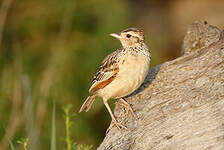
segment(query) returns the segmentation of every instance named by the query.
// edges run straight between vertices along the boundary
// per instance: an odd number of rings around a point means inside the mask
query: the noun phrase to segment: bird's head
[[[135,28],[130,28],[126,29],[120,33],[111,33],[110,36],[114,37],[120,40],[121,43],[123,47],[133,47],[139,45],[137,44],[141,44],[141,42],[144,42],[144,35],[142,30]]]

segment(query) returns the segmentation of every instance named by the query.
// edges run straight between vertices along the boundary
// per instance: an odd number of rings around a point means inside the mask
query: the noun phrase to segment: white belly
[[[143,82],[148,72],[150,63],[149,61],[150,61],[148,57],[143,55],[138,56],[130,55],[125,58],[122,59],[126,60],[123,62],[121,59],[119,67],[119,72],[115,79],[109,84],[105,87],[103,89],[99,90],[99,96],[103,97],[107,99],[112,98],[118,98],[126,96],[130,94],[136,90]]]

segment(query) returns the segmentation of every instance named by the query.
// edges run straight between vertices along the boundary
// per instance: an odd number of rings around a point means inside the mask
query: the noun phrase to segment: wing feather
[[[119,50],[115,51],[106,57],[102,62],[100,66],[99,70],[94,77],[91,83],[91,87],[90,87],[89,91],[91,95],[93,94],[100,89],[103,88],[113,81],[116,76],[117,75],[119,71],[118,60],[119,54],[121,50],[120,48]]]

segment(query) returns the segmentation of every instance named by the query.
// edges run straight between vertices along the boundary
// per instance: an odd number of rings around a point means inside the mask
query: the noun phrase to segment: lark
[[[96,97],[101,97],[112,119],[111,125],[108,130],[114,126],[115,126],[119,129],[126,129],[128,128],[118,122],[111,109],[107,101],[112,98],[117,99],[118,102],[124,106],[128,113],[129,111],[133,117],[137,118],[132,108],[129,103],[125,101],[123,97],[124,97],[132,93],[137,89],[138,89],[143,82],[149,70],[150,60],[150,54],[148,46],[145,44],[143,31],[139,29],[135,28],[129,28],[119,33],[111,33],[110,35],[118,39],[122,43],[122,48],[118,49],[112,53],[107,56],[102,62],[97,73],[96,74],[93,79],[89,91],[90,94],[81,107],[79,112],[85,111],[86,113],[90,109]]]

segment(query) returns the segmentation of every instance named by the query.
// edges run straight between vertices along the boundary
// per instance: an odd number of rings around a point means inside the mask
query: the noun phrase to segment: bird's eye
[[[132,36],[129,34],[127,34],[126,37],[129,38]]]

